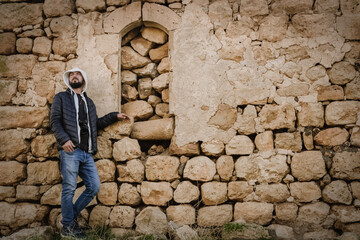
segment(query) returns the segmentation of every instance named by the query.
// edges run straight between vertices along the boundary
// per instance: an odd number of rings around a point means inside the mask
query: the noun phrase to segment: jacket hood
[[[63,75],[63,79],[67,87],[70,88],[73,92],[73,88],[70,86],[69,81],[69,75],[71,72],[75,72],[77,71],[81,72],[82,75],[84,80],[85,84],[82,90],[82,94],[83,93],[86,91],[88,82],[87,79],[86,73],[82,70],[78,68],[73,68],[73,69],[66,71]]]

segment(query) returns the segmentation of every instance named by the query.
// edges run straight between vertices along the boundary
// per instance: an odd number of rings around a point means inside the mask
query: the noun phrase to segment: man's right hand
[[[75,146],[76,147],[71,140],[69,140],[61,147],[63,148],[65,152],[70,152],[74,151]]]

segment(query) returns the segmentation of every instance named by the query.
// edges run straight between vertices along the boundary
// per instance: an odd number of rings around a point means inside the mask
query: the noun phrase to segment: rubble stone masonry
[[[101,191],[81,214],[81,225],[109,225],[115,232],[136,231],[143,234],[167,234],[169,220],[177,225],[203,228],[219,226],[234,221],[263,225],[282,233],[284,239],[332,238],[347,232],[360,233],[360,3],[355,0],[146,0],[0,0],[0,236],[5,236],[23,228],[50,225],[58,229],[61,216],[61,177],[55,139],[49,125],[49,113],[53,96],[66,88],[62,78],[63,72],[76,66],[84,70],[88,77],[88,94],[95,102],[99,117],[110,111],[122,111],[131,116],[131,120],[116,123],[99,132],[99,152],[94,156],[101,181]],[[84,186],[80,178],[77,198]]]

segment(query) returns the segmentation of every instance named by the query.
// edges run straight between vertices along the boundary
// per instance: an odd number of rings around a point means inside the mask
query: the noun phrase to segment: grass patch
[[[235,223],[225,223],[227,224],[223,225],[223,228],[225,232],[230,233],[236,231],[241,231],[239,232],[243,231],[246,226],[245,224]]]

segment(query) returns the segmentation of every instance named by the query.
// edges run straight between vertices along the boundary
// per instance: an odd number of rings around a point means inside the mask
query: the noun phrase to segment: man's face
[[[71,87],[75,89],[78,88],[82,87],[83,83],[84,80],[82,75],[81,72],[77,71],[73,72],[72,71],[69,75],[69,83]]]

